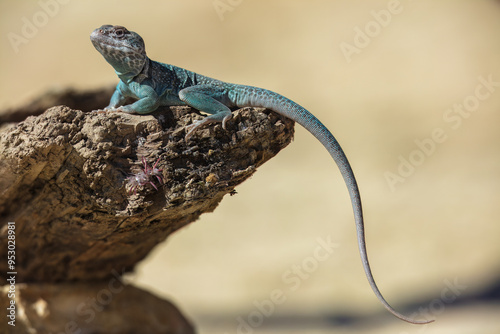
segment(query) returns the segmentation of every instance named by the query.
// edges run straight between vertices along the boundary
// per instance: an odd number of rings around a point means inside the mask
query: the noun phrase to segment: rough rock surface
[[[189,140],[185,141],[185,126],[202,117],[198,112],[188,107],[164,107],[149,115],[131,115],[123,113],[93,113],[80,111],[102,107],[109,98],[110,89],[91,92],[62,91],[46,99],[42,97],[17,110],[12,110],[0,118],[0,249],[7,250],[15,244],[15,258],[9,262],[7,251],[0,251],[0,283],[5,284],[0,292],[0,306],[8,313],[0,319],[0,333],[144,333],[187,334],[194,333],[193,327],[173,304],[124,283],[120,278],[174,231],[196,220],[202,214],[214,210],[225,195],[235,193],[235,187],[253,174],[257,168],[292,141],[294,122],[267,110],[250,108],[236,109],[226,131],[217,123],[200,130]],[[152,175],[134,188],[131,179],[144,171],[143,158],[150,168],[156,164],[159,179]],[[72,101],[75,107],[61,106],[53,107],[40,114],[41,107],[57,101]],[[11,312],[15,315],[16,327],[9,324]],[[20,123],[14,122],[34,114]],[[7,310],[14,303],[15,310]]]
[[[118,275],[105,282],[52,284],[48,283],[18,284],[16,290],[16,314],[14,326],[7,324],[13,320],[3,314],[0,320],[0,333],[15,333],[25,334],[29,333],[44,334],[76,333],[83,334],[138,333],[189,334],[195,333],[194,328],[172,303],[162,300],[148,292],[123,283]],[[9,300],[6,295],[8,290],[5,286],[0,293],[0,308],[5,311],[9,306]]]
[[[22,121],[29,116],[36,116],[41,114],[51,107],[58,105],[64,105],[74,109],[78,109],[84,111],[90,111],[101,108],[109,103],[109,99],[115,88],[114,85],[107,88],[102,88],[90,90],[79,90],[72,88],[49,89],[23,105],[0,111],[0,128],[3,123],[16,122]]]
[[[235,187],[253,174],[257,168],[289,143],[293,135],[293,122],[270,112],[248,108],[236,111],[226,131],[219,125],[213,125],[201,130],[188,141],[184,139],[186,125],[192,122],[192,118],[202,118],[189,107],[164,108],[151,115],[132,115],[121,113],[86,113],[58,105],[39,116],[32,117],[0,133],[0,156],[2,177],[0,183],[0,215],[2,224],[11,221],[16,223],[16,268],[19,282],[45,282],[102,280],[110,276],[113,269],[119,272],[131,270],[156,245],[177,229],[195,220],[203,213],[213,211],[225,194],[233,192]],[[152,178],[158,190],[149,184],[138,188],[135,194],[127,187],[127,177],[140,171],[142,157],[162,170],[164,185]],[[0,275],[5,275],[7,262],[6,255],[3,251],[0,256]],[[0,249],[7,249],[6,238],[0,238]],[[5,224],[0,234],[5,236]]]

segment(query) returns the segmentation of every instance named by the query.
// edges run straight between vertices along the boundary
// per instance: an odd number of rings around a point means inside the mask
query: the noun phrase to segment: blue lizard
[[[144,40],[136,33],[128,30],[122,26],[103,25],[93,31],[90,37],[94,46],[115,70],[120,80],[108,106],[103,110],[143,114],[151,113],[160,106],[187,105],[211,115],[186,127],[186,141],[199,128],[211,122],[222,122],[223,129],[232,115],[231,107],[263,107],[274,111],[299,123],[320,141],[330,154],[340,170],[348,189],[354,213],[358,244],[364,270],[373,291],[385,308],[398,318],[413,324],[426,324],[434,320],[417,321],[399,313],[391,307],[381,294],[374,280],[367,257],[361,199],[356,180],[348,160],[338,142],[326,127],[311,113],[290,99],[271,91],[255,87],[228,83],[214,79],[171,65],[153,61],[147,57]],[[132,104],[124,105],[128,96],[137,100]]]

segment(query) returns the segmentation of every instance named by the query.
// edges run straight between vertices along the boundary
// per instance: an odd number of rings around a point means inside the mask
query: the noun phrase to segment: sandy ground
[[[118,81],[112,69],[93,48],[89,40],[90,31],[103,24],[120,24],[140,33],[146,41],[149,57],[227,81],[249,84],[275,90],[305,106],[331,129],[343,146],[355,170],[362,193],[366,217],[368,249],[374,274],[386,298],[400,311],[435,317],[436,323],[422,327],[410,326],[389,316],[374,297],[364,276],[357,251],[352,212],[347,192],[336,167],[318,142],[298,126],[295,142],[259,170],[253,178],[237,189],[239,195],[226,198],[215,212],[179,232],[155,250],[129,279],[134,283],[174,300],[204,333],[499,333],[500,231],[500,112],[500,2],[491,0],[349,1],[243,1],[231,0],[155,1],[41,1],[0,1],[0,109],[20,103],[52,87],[93,88]],[[317,247],[323,244],[331,244],[321,261],[315,256]]]

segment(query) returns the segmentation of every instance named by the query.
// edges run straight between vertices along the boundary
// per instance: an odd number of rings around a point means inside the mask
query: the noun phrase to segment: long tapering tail
[[[414,324],[426,324],[435,320],[425,320],[421,321],[410,318],[401,314],[391,307],[382,295],[376,284],[372,274],[368,259],[366,247],[363,216],[361,200],[360,195],[355,176],[346,156],[338,142],[332,134],[317,118],[304,108],[291,100],[281,95],[274,92],[259,88],[246,86],[245,92],[241,92],[240,96],[245,96],[245,101],[241,101],[239,105],[255,106],[268,108],[280,114],[293,120],[298,123],[306,129],[319,140],[330,154],[337,165],[346,184],[350,197],[354,213],[358,244],[363,267],[367,278],[372,289],[376,296],[388,311],[398,318],[407,322]]]

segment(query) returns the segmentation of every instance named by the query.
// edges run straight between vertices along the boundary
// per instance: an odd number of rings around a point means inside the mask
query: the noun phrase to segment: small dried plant
[[[157,165],[160,160],[160,157],[151,168],[147,163],[143,155],[142,162],[144,167],[138,172],[126,178],[126,186],[129,190],[129,194],[132,193],[136,194],[138,188],[141,188],[148,184],[152,185],[157,191],[158,189],[154,183],[156,177],[160,185],[163,183],[163,178],[162,169],[158,169]]]

